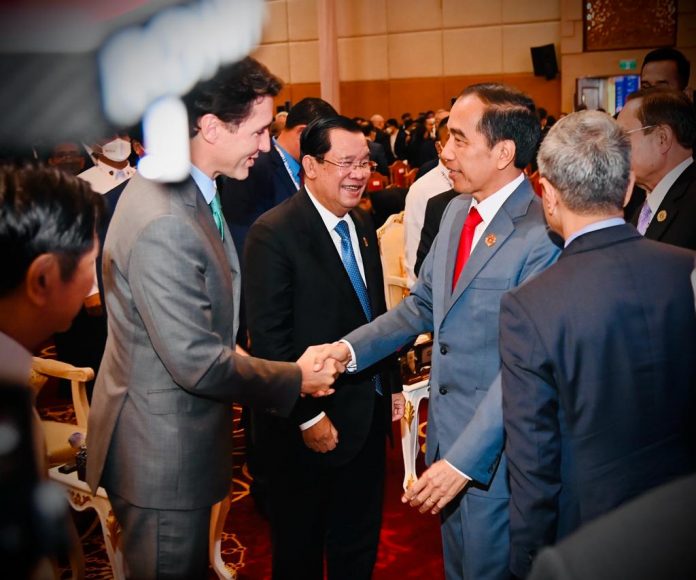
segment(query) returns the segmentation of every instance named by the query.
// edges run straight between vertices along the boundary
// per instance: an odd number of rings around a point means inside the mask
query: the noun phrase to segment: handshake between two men
[[[321,397],[333,394],[335,391],[332,386],[340,374],[344,372],[351,359],[350,348],[344,343],[336,342],[334,343],[314,346],[310,346],[297,361],[302,373],[301,396],[310,395],[314,397]]]

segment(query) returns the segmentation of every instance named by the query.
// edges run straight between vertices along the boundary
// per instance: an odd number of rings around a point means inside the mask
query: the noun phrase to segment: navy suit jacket
[[[696,250],[696,162],[692,162],[677,179],[669,190],[645,232],[645,237],[678,246]],[[638,206],[630,222],[636,225],[642,207]],[[660,221],[661,215],[665,217]]]
[[[562,253],[557,263],[534,279],[502,296],[500,326],[504,422],[511,491],[511,571],[524,578],[537,550],[560,539],[583,524],[645,491],[695,468],[693,430],[696,389],[696,317],[690,274],[694,266],[694,253],[643,238],[632,225],[626,224],[588,233],[574,240]]]
[[[224,178],[219,189],[221,198],[222,209],[239,256],[243,254],[245,240],[251,224],[264,213],[293,195],[297,190],[296,186],[289,174],[280,155],[273,145],[269,152],[261,153],[250,170],[248,178],[242,181],[229,178]]]

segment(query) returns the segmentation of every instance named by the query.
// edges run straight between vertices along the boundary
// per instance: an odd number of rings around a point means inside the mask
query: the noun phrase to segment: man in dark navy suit
[[[586,523],[646,491],[695,469],[694,418],[696,391],[696,318],[690,275],[694,266],[693,252],[644,238],[623,219],[623,204],[632,187],[629,137],[611,117],[597,111],[582,111],[560,120],[543,140],[538,157],[545,215],[551,229],[564,239],[565,247],[557,262],[534,279],[502,296],[500,330],[503,411],[510,478],[511,571],[524,578],[539,548],[553,544]]]

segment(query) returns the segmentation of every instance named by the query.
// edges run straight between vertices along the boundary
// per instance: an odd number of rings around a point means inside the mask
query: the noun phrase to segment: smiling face
[[[219,133],[220,173],[239,180],[245,179],[259,154],[270,150],[270,142],[269,127],[273,119],[273,97],[265,96],[256,101],[252,106],[249,116],[236,126],[221,126]]]
[[[496,178],[498,173],[498,144],[490,148],[486,138],[477,128],[486,106],[476,95],[467,95],[456,101],[449,115],[448,126],[450,136],[440,156],[449,171],[449,176],[452,181],[454,190],[459,193],[470,193],[480,201],[496,191],[498,187]]]
[[[356,168],[356,164],[369,162],[369,151],[365,136],[361,133],[356,133],[341,129],[330,129],[329,136],[331,146],[328,152],[323,155],[323,162],[314,157],[306,156],[304,161],[307,180],[312,193],[322,205],[338,217],[342,217],[359,204],[370,174],[369,168],[364,169]],[[346,169],[339,167],[332,163],[350,164]]]

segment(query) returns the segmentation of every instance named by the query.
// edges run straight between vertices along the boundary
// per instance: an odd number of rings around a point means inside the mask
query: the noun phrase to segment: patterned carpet
[[[403,466],[398,434],[398,425],[394,425],[396,447],[387,451],[387,470],[384,518],[377,563],[373,578],[379,580],[427,578],[433,580],[444,579],[438,521],[432,516],[424,516],[400,503],[400,497]],[[230,513],[227,517],[222,540],[222,557],[227,567],[236,571],[238,580],[265,579],[271,577],[270,536],[268,523],[257,511],[249,492],[251,480],[245,461],[244,448],[244,433],[239,423],[241,413],[235,411],[235,472]],[[93,512],[89,511],[75,514],[77,526],[81,533],[89,532],[82,540],[86,561],[86,574],[88,579],[107,579],[112,577],[99,524],[90,533],[89,528],[94,522]],[[64,421],[72,420],[72,406],[61,401],[57,387],[44,387],[38,402],[41,417]],[[421,406],[421,436],[427,411],[427,402]],[[61,578],[71,578],[67,563],[61,570]],[[422,454],[418,466],[419,473],[423,468]],[[209,578],[213,579],[217,577],[210,568]]]

